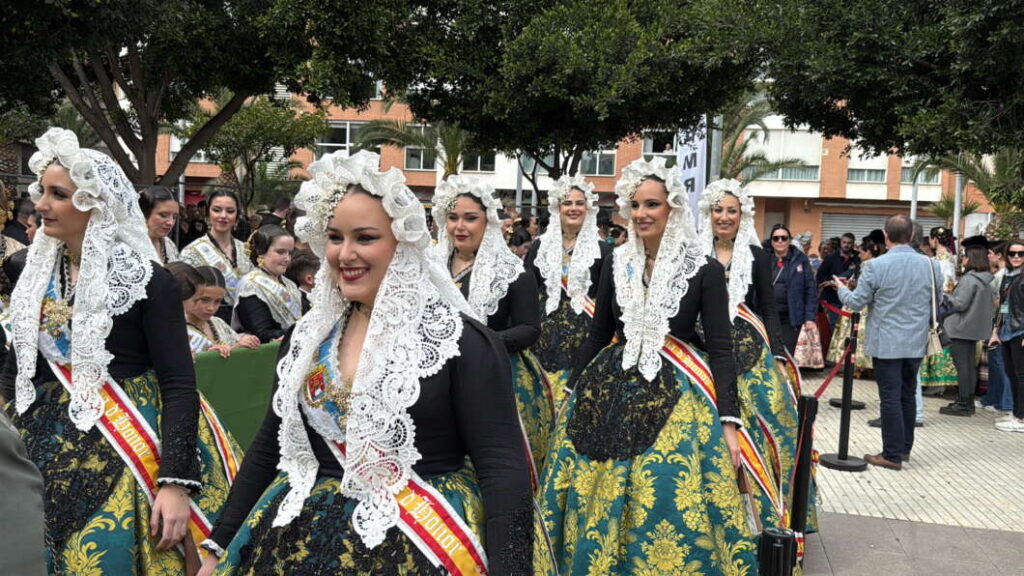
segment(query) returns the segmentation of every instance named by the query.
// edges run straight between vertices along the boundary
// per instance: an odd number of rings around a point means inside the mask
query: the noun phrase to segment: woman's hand
[[[185,488],[172,484],[165,484],[159,488],[153,505],[150,522],[151,536],[155,538],[159,532],[160,538],[156,549],[160,551],[168,550],[183,539],[188,532],[189,506],[189,493]]]
[[[221,357],[225,359],[229,357],[230,353],[231,347],[226,344],[220,344],[209,347],[208,351],[214,351],[218,352]]]
[[[219,560],[214,554],[210,553],[204,560],[196,576],[211,576],[219,561]]]
[[[250,334],[243,334],[239,335],[238,342],[238,346],[250,349],[256,349],[260,347],[260,342],[259,338],[254,335]]]
[[[806,321],[804,324],[804,328],[808,329],[809,330],[816,328],[816,323],[813,321]]]
[[[731,422],[722,423],[725,439],[729,449],[732,462],[733,468],[739,468],[741,460],[741,453],[738,441],[737,426],[735,423]]]

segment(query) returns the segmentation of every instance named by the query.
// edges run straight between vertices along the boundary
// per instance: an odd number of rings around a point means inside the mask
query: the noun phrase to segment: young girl
[[[216,351],[224,358],[230,357],[230,350],[239,346],[254,349],[260,345],[257,337],[247,334],[239,335],[232,330],[228,324],[215,315],[224,296],[225,290],[224,278],[216,268],[205,266],[195,268],[183,262],[172,262],[167,268],[175,277],[181,286],[181,292],[186,319],[190,346],[193,355],[208,351]]]

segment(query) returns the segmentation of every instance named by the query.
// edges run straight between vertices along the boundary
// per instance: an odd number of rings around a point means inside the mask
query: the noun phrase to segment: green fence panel
[[[223,425],[231,432],[243,450],[247,450],[262,421],[270,401],[279,343],[274,341],[255,350],[240,348],[233,349],[230,357],[225,359],[215,352],[207,352],[196,355],[195,366],[198,386],[216,412]]]

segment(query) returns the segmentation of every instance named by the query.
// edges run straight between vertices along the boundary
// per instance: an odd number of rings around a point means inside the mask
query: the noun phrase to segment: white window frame
[[[587,176],[604,177],[614,177],[616,172],[615,168],[617,160],[617,148],[611,148],[585,152],[580,162],[580,166],[579,170],[580,174]],[[612,167],[611,173],[601,173],[600,169],[602,157],[611,155]],[[588,156],[595,157],[595,164],[596,172],[588,172],[584,171],[584,159]]]
[[[937,169],[932,170],[924,169],[919,174],[920,179],[918,184],[923,185],[936,185],[940,184],[940,171]],[[914,184],[912,177],[913,167],[905,166],[901,168],[901,184]]]
[[[404,170],[409,171],[432,172],[436,171],[438,162],[438,155],[436,149],[430,150],[417,146],[405,146],[403,153],[403,166]],[[424,153],[420,160],[420,168],[410,167],[409,156],[409,151],[421,151]],[[423,167],[428,154],[433,155],[433,161],[431,167]],[[429,125],[411,124],[407,128],[418,128],[422,131],[426,129]]]
[[[497,153],[494,151],[483,151],[478,153],[467,153],[463,155],[462,162],[462,172],[485,173],[495,173],[497,164]],[[490,156],[492,159],[491,163],[492,165],[491,169],[482,169],[483,160],[485,156]],[[470,166],[469,161],[472,157],[476,159],[475,166]]]
[[[848,168],[847,173],[847,183],[885,184],[887,180],[886,170],[874,168]],[[881,179],[875,179],[859,178],[855,179],[851,176],[856,173],[862,173],[866,176],[870,173],[876,174],[881,172]]]
[[[678,159],[679,138],[677,132],[667,131],[649,131],[645,133],[642,143],[642,153],[643,157],[646,161],[650,161],[655,157],[661,157],[665,158],[666,166],[670,168],[674,166]],[[671,146],[669,151],[654,151],[654,138],[661,135],[671,138]]]
[[[353,127],[363,126],[367,122],[359,122],[340,120],[329,120],[329,130],[344,128],[346,132],[345,143],[325,143],[318,139],[314,145],[314,153],[316,160],[328,153],[344,150],[349,155],[351,155],[354,143],[353,138]]]

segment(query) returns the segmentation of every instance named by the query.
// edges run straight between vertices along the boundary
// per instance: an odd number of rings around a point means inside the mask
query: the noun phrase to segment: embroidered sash
[[[688,375],[695,386],[713,406],[717,406],[717,397],[710,369],[701,356],[688,344],[668,334],[660,354],[673,365]],[[746,427],[738,427],[737,433],[743,467],[747,470],[772,502],[782,520],[786,517],[786,507],[774,475],[757,448]],[[763,422],[759,422],[763,428]]]
[[[770,343],[766,327],[760,317],[755,314],[745,303],[740,303],[737,308],[737,317],[741,318],[753,327],[761,337],[765,343]],[[784,375],[789,377],[787,378],[789,385],[787,389],[795,406],[797,401],[797,397],[802,384],[799,371],[790,369],[797,366],[787,349],[785,358],[783,358],[787,364],[787,369]]]
[[[187,327],[190,348],[194,355],[206,351],[215,344],[202,332],[198,329],[191,325]]]
[[[287,278],[282,277],[280,283],[261,270],[256,269],[248,273],[243,277],[239,293],[239,298],[251,294],[256,296],[268,306],[275,321],[284,329],[291,327],[301,316],[301,294],[297,287]]]
[[[215,247],[209,237],[204,236],[191,245],[198,253],[205,263],[218,269],[224,275],[226,287],[225,300],[230,304],[234,304],[237,300],[237,296],[241,280],[239,273],[241,268],[236,269],[219,249]],[[236,242],[234,246],[236,260],[240,262],[246,256]]]

